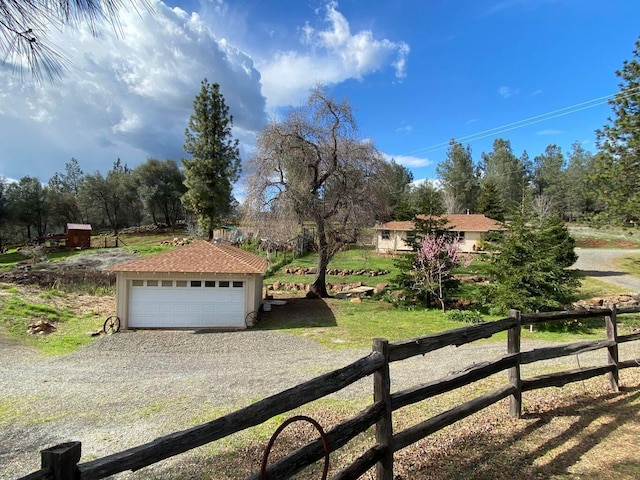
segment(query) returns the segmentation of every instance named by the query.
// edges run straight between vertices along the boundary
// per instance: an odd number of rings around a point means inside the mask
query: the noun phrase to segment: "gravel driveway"
[[[574,251],[578,254],[578,259],[573,267],[584,272],[589,276],[592,276],[604,281],[615,284],[626,289],[630,292],[640,292],[640,278],[628,274],[619,270],[614,264],[615,260],[632,255],[640,255],[640,249],[596,249],[578,248]]]
[[[369,350],[329,350],[306,338],[267,331],[204,333],[177,331],[137,331],[105,336],[79,351],[64,357],[43,357],[26,348],[4,341],[0,345],[0,384],[2,388],[0,399],[0,424],[3,434],[0,440],[0,479],[12,479],[39,469],[39,449],[72,440],[82,440],[83,461],[117,452],[217,417],[221,408],[236,409],[329,371],[346,365],[367,354]],[[422,357],[392,364],[393,391],[438,378],[476,362],[489,360],[505,352],[505,342],[447,348]],[[372,380],[368,378],[336,394],[340,398],[364,398],[372,396]],[[146,469],[136,473],[122,473],[121,478],[166,478],[167,474],[152,477]],[[589,364],[589,356],[581,355],[578,363],[583,366]],[[189,453],[175,458],[177,462],[189,462]],[[567,357],[566,362],[576,368],[578,360]],[[604,360],[602,352],[596,352],[598,364]],[[526,344],[523,349],[542,345]]]

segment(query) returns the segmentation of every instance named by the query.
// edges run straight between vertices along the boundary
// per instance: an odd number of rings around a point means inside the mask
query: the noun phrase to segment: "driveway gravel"
[[[220,332],[156,331],[132,331],[101,337],[90,345],[70,355],[62,357],[44,357],[26,348],[7,341],[0,342],[0,429],[0,479],[17,478],[39,468],[39,450],[74,439],[82,442],[82,461],[111,454],[217,417],[222,409],[236,409],[327,372],[344,366],[368,354],[370,350],[330,350],[302,337],[266,331]],[[484,342],[457,348],[451,347],[420,357],[392,364],[393,391],[439,378],[477,362],[489,360],[506,352],[506,343]],[[372,380],[368,378],[334,395],[339,398],[365,398],[372,396]],[[581,355],[579,359],[567,357],[564,361],[573,368],[605,360],[601,351],[598,355]],[[118,478],[167,478],[167,474],[152,477],[149,468],[138,472],[119,474]],[[164,463],[160,469],[189,463],[189,453]],[[523,344],[523,349],[538,347],[544,343]]]
[[[625,289],[629,292],[640,292],[640,278],[621,271],[615,265],[615,261],[631,255],[635,256],[640,255],[640,249],[598,249],[578,248],[574,251],[578,254],[578,259],[573,268],[582,270],[586,275],[595,277],[599,279],[619,286]]]

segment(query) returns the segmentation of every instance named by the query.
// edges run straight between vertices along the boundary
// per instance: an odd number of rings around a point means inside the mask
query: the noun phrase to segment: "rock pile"
[[[362,269],[331,269],[331,268],[326,271],[326,275],[341,276],[358,275],[372,277],[389,274],[389,270],[379,269],[374,270]],[[317,273],[317,269],[313,267],[287,267],[282,270],[284,274],[297,275],[314,275]]]
[[[190,239],[188,238],[184,238],[174,237],[173,240],[165,240],[161,242],[160,241],[160,245],[165,246],[183,246],[190,243]]]
[[[45,335],[49,334],[57,330],[57,327],[51,323],[45,320],[40,320],[31,324],[30,324],[26,332],[27,334],[34,335],[34,334]]]
[[[607,297],[596,297],[591,299],[575,302],[572,306],[576,309],[589,310],[591,309],[605,307],[611,304],[615,304],[618,307],[636,306],[640,304],[640,294],[628,293],[630,294],[624,294]]]
[[[338,284],[326,283],[327,291],[328,291],[335,295],[340,294],[345,294],[350,293],[361,296],[368,296],[380,293],[389,285],[386,283],[380,283],[373,287],[368,287],[362,281],[349,284]],[[295,291],[308,292],[311,284],[290,282],[275,282],[266,286],[267,291],[279,291],[283,290],[288,291]]]

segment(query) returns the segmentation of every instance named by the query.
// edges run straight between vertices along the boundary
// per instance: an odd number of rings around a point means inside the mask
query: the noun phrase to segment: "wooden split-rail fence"
[[[382,339],[374,340],[372,353],[343,368],[325,374],[222,417],[192,428],[164,436],[146,444],[80,464],[81,442],[70,442],[41,451],[41,470],[26,476],[20,480],[50,479],[55,480],[71,480],[100,479],[123,471],[139,469],[262,423],[274,417],[336,392],[365,377],[373,375],[373,403],[357,415],[330,429],[323,438],[309,443],[267,467],[265,472],[255,472],[247,480],[272,479],[286,479],[310,465],[325,458],[327,445],[330,453],[344,446],[361,433],[374,426],[376,443],[353,462],[334,474],[333,480],[356,479],[375,466],[377,480],[393,480],[394,453],[505,398],[510,398],[510,416],[521,417],[523,392],[552,386],[560,387],[570,383],[606,374],[613,390],[619,391],[619,370],[640,365],[637,359],[618,360],[618,347],[620,343],[640,340],[640,333],[617,336],[617,317],[623,314],[640,313],[640,307],[608,307],[587,311],[564,311],[526,315],[514,310],[504,319],[469,326],[432,335],[391,343]],[[390,389],[389,363],[428,353],[449,346],[459,346],[490,337],[502,331],[508,331],[507,354],[491,361],[474,365],[438,380],[393,393]],[[392,414],[396,410],[483,379],[502,371],[508,371],[508,380],[504,386],[467,401],[451,409],[399,432],[393,432]],[[565,344],[526,351],[520,350],[521,326],[569,320],[583,320],[589,318],[604,318],[607,338]],[[575,369],[528,378],[521,378],[521,365],[605,348],[606,356],[602,365]]]

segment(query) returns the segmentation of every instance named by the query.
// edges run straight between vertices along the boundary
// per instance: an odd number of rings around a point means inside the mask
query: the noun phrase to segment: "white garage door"
[[[177,328],[228,327],[245,327],[244,313],[246,281],[232,280],[132,280],[130,285],[129,306],[129,328]]]

